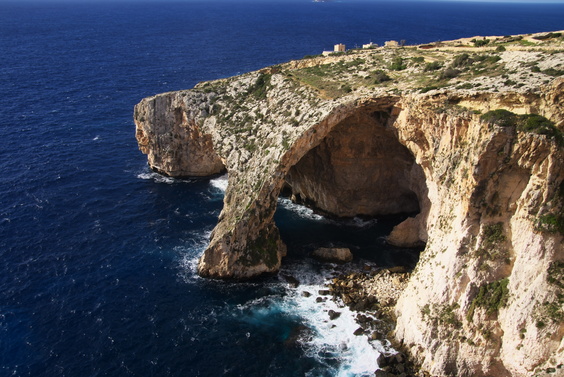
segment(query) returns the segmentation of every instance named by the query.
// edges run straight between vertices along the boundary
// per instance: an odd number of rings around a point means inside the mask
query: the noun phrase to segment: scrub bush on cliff
[[[404,59],[398,56],[396,56],[392,61],[391,65],[390,65],[389,69],[392,70],[398,71],[403,70],[407,68],[407,66],[404,62]]]

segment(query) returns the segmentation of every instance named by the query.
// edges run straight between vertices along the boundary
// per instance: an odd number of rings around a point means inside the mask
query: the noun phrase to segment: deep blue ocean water
[[[380,238],[391,225],[384,221],[354,221],[340,225],[282,200],[276,218],[291,251],[283,272],[298,277],[303,285],[293,290],[279,276],[241,284],[204,280],[195,276],[195,265],[221,210],[225,178],[177,181],[150,173],[134,139],[133,105],[144,97],[161,92],[189,88],[200,81],[224,77],[321,52],[340,42],[351,46],[394,39],[420,43],[478,35],[503,35],[564,29],[564,4],[496,4],[453,2],[408,2],[348,1],[325,3],[302,1],[215,1],[146,2],[142,1],[67,3],[0,2],[0,376],[340,376],[369,375],[376,369],[375,356],[385,345],[367,343],[366,338],[353,336],[355,315],[331,302],[318,304],[301,296],[304,290],[314,293],[333,274],[331,266],[322,266],[303,256],[303,251],[322,243],[353,244],[357,264],[388,265],[398,263],[414,264],[418,258],[412,252],[387,249]],[[326,311],[332,308],[344,312],[338,320],[329,324]]]

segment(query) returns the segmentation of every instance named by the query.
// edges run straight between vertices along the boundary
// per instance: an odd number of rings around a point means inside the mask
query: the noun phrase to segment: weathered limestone
[[[547,321],[543,306],[545,302],[562,306],[555,297],[559,291],[549,282],[548,269],[564,259],[561,235],[541,233],[535,229],[535,223],[547,208],[547,204],[557,195],[563,178],[563,148],[541,136],[498,127],[485,127],[472,116],[452,116],[434,113],[427,105],[404,108],[397,121],[400,135],[425,171],[431,205],[427,220],[428,243],[408,286],[400,298],[396,307],[397,323],[396,338],[402,341],[406,348],[431,374],[465,376],[496,375],[528,376],[540,365],[554,367],[554,360],[562,360],[564,324],[560,321]],[[494,311],[474,305],[479,289],[484,289],[508,278],[507,304]],[[518,102],[538,108],[562,108],[562,96],[553,96],[562,91],[562,80],[546,88],[543,97],[552,99],[546,102],[535,96],[522,97]],[[537,325],[542,316],[547,323],[545,328]],[[562,124],[563,118],[556,118],[557,123]],[[513,108],[525,112],[530,110]]]
[[[557,368],[557,361],[564,359],[564,309],[561,301],[564,294],[564,252],[562,234],[538,226],[544,215],[561,216],[564,173],[564,151],[557,138],[486,123],[479,115],[491,110],[506,109],[519,114],[537,113],[551,119],[561,130],[564,124],[564,79],[552,79],[547,85],[534,80],[519,88],[472,90],[447,89],[422,93],[399,80],[395,88],[361,86],[332,96],[295,78],[306,68],[325,63],[321,60],[301,64],[293,63],[214,82],[200,84],[193,90],[163,94],[143,100],[134,111],[140,148],[149,155],[149,164],[156,170],[172,176],[207,175],[226,169],[230,177],[222,212],[199,264],[199,273],[206,277],[243,279],[278,270],[286,250],[273,221],[278,196],[284,185],[290,186],[294,196],[322,210],[340,216],[419,212],[396,227],[387,240],[402,247],[426,243],[425,250],[394,310],[397,317],[396,339],[430,374],[444,376],[529,376],[538,368]],[[484,297],[495,290],[500,294],[495,308]],[[338,67],[350,63],[354,57],[329,60]],[[486,80],[506,81],[500,75]]]
[[[207,176],[219,173],[225,170],[224,164],[213,148],[211,137],[202,133],[196,121],[198,117],[205,116],[205,107],[212,97],[208,95],[194,95],[194,93],[182,92],[177,95],[155,96],[145,100],[146,106],[137,106],[135,115],[136,123],[136,137],[141,151],[148,155],[148,162],[151,168],[160,173],[174,177],[184,177]]]
[[[421,224],[420,225],[421,216],[419,215],[415,217],[410,217],[395,227],[387,238],[387,242],[392,245],[400,247],[412,248],[422,246],[423,238],[420,234]]]

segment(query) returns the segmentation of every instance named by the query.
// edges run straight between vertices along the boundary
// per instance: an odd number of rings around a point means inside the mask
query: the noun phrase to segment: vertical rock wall
[[[542,232],[536,225],[547,209],[547,203],[558,200],[564,176],[563,150],[557,141],[538,135],[496,126],[485,126],[471,113],[456,114],[437,110],[432,101],[408,99],[396,123],[401,141],[410,149],[425,172],[431,205],[427,222],[428,242],[414,273],[396,308],[397,321],[396,338],[432,375],[465,376],[530,376],[536,368],[556,368],[564,359],[562,312],[561,289],[551,281],[562,279],[561,272],[556,272],[564,259],[563,236],[557,233]],[[546,95],[552,100],[547,103],[534,96],[518,101],[539,110],[562,107],[562,100],[555,96]],[[477,109],[489,103],[468,101]],[[438,97],[433,100],[438,105],[445,99]],[[529,112],[516,107],[515,111]]]
[[[148,156],[148,163],[151,168],[159,173],[175,177],[207,176],[220,173],[225,170],[224,164],[214,149],[211,136],[202,132],[198,123],[206,115],[212,96],[187,91],[149,97],[135,107],[136,136],[140,150]]]

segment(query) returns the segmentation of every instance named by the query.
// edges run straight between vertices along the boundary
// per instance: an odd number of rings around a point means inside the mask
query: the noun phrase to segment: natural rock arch
[[[285,184],[289,185],[294,193],[321,210],[337,216],[382,215],[420,212],[416,218],[411,218],[397,227],[398,231],[392,233],[392,242],[400,246],[415,246],[426,242],[426,218],[430,206],[424,173],[407,147],[400,143],[394,123],[400,111],[395,105],[397,97],[384,97],[359,101],[337,107],[320,122],[310,128],[296,140],[282,157],[280,162],[271,173],[267,171],[254,180],[264,182],[239,215],[226,215],[230,208],[240,208],[241,192],[233,192],[235,185],[230,184],[226,193],[225,206],[218,225],[214,231],[210,245],[200,260],[199,273],[205,276],[227,278],[245,278],[264,273],[277,271],[286,250],[273,219],[278,197]],[[230,182],[240,180],[238,172],[229,175]]]

